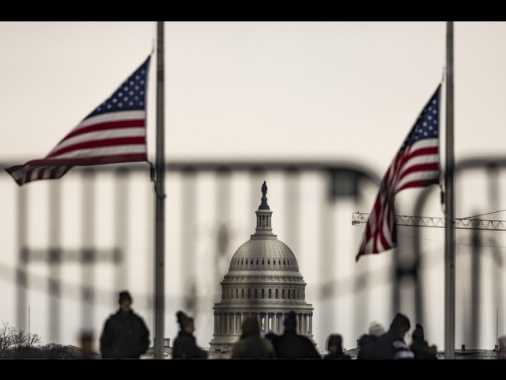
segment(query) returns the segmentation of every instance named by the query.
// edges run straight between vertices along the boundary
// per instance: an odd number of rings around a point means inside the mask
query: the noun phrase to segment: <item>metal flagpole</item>
[[[157,100],[156,104],[157,108],[156,131],[156,164],[155,191],[156,195],[155,218],[155,306],[155,359],[162,359],[164,352],[164,264],[164,231],[165,209],[164,205],[165,197],[164,183],[165,179],[164,131],[164,25],[163,21],[157,21],[157,83],[156,88]]]
[[[454,359],[455,341],[455,226],[454,193],[454,104],[453,99],[454,95],[453,80],[453,22],[449,21],[447,25],[446,60],[447,58],[446,77],[446,159],[445,182],[445,359]]]

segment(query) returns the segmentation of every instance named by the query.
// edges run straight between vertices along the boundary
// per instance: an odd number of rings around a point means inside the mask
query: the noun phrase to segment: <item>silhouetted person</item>
[[[286,315],[284,322],[284,332],[279,336],[273,339],[272,341],[276,354],[277,358],[296,359],[321,359],[321,356],[316,349],[314,343],[307,337],[296,333],[297,324],[296,313],[292,311]]]
[[[132,302],[132,298],[129,292],[125,290],[119,293],[119,308],[117,312],[109,316],[104,325],[102,333],[100,337],[100,349],[102,358],[113,358],[118,359],[122,358],[137,359],[148,349],[150,341],[149,335],[149,331],[142,317],[134,312],[131,307]]]
[[[242,333],[238,340],[233,345],[231,358],[236,359],[271,359],[276,357],[276,355],[271,340],[265,338],[260,335],[260,328],[258,318],[253,316],[247,316],[242,322]]]
[[[327,348],[328,354],[324,355],[322,359],[330,359],[347,360],[352,359],[350,355],[344,353],[342,343],[342,336],[339,334],[331,334],[327,339]]]
[[[177,336],[174,340],[172,356],[173,359],[207,359],[207,352],[197,345],[195,336],[193,334],[195,330],[195,323],[194,318],[187,315],[183,311],[178,311],[176,315],[179,326],[179,331]]]
[[[404,337],[411,327],[409,318],[403,314],[397,313],[393,319],[387,332],[380,336],[375,344],[375,359],[414,359],[414,353],[405,342]]]
[[[434,345],[429,346],[428,342],[425,339],[424,334],[424,330],[421,324],[417,323],[415,329],[412,334],[412,341],[409,348],[413,351],[415,359],[420,359],[424,360],[429,359],[437,359],[437,347]]]
[[[364,334],[359,338],[358,342],[359,350],[357,354],[357,360],[363,360],[374,359],[375,343],[381,335],[385,333],[384,327],[380,324],[374,321],[369,325],[368,333]]]

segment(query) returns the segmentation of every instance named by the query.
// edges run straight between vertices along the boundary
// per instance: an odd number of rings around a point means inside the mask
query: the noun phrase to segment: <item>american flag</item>
[[[366,224],[356,261],[363,255],[370,254],[375,254],[388,250],[397,246],[394,204],[396,194],[400,191],[408,188],[423,187],[439,183],[440,177],[439,152],[439,117],[441,84],[440,84],[422,111],[387,171],[381,182],[380,189],[369,217]]]
[[[66,136],[55,147],[45,158],[29,161],[22,165],[16,165],[5,169],[20,186],[32,181],[44,179],[59,179],[74,166],[79,166],[131,162],[147,161],[146,134],[146,97],[150,55],[144,62],[114,93],[87,116]]]

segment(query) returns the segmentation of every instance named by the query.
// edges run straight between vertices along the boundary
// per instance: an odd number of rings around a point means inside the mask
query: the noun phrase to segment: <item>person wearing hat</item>
[[[142,317],[133,311],[131,307],[132,302],[132,298],[129,292],[125,290],[119,293],[119,308],[116,313],[110,315],[105,321],[100,338],[100,350],[102,358],[119,359],[138,359],[141,355],[147,351],[150,343],[150,333],[145,322]]]
[[[405,315],[401,313],[397,313],[394,317],[389,327],[388,331],[380,336],[374,345],[374,359],[414,359],[414,353],[407,344],[404,338],[406,333],[410,330],[411,326],[409,318]]]
[[[195,328],[195,319],[180,310],[176,312],[177,322],[179,326],[179,330],[173,344],[172,359],[206,359],[208,355],[207,351],[203,350],[198,344],[194,334]]]
[[[379,323],[373,320],[369,327],[368,333],[361,335],[358,341],[359,350],[357,354],[357,360],[365,360],[374,359],[375,343],[381,335],[385,334],[385,328]]]

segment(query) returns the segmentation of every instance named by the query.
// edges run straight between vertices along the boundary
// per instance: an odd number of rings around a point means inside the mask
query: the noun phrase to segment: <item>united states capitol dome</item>
[[[298,265],[296,257],[288,246],[284,243],[276,238],[276,236],[270,237],[263,237],[259,240],[255,234],[253,237],[238,248],[232,258],[229,269],[229,276],[235,271],[263,271],[267,270],[272,271],[293,271],[295,276],[298,274]]]
[[[297,316],[297,332],[312,339],[312,326],[313,306],[305,302],[305,288],[306,284],[300,272],[296,256],[288,246],[274,235],[271,224],[272,212],[267,202],[267,186],[265,180],[261,188],[262,194],[261,203],[256,212],[256,228],[250,239],[237,248],[231,259],[228,272],[221,283],[221,302],[214,304],[214,333],[210,345],[210,355],[217,357],[226,357],[232,345],[240,336],[242,320],[247,316],[252,315],[259,319],[262,334],[272,333],[279,334],[283,333],[283,322],[286,315],[291,311],[295,311]]]

